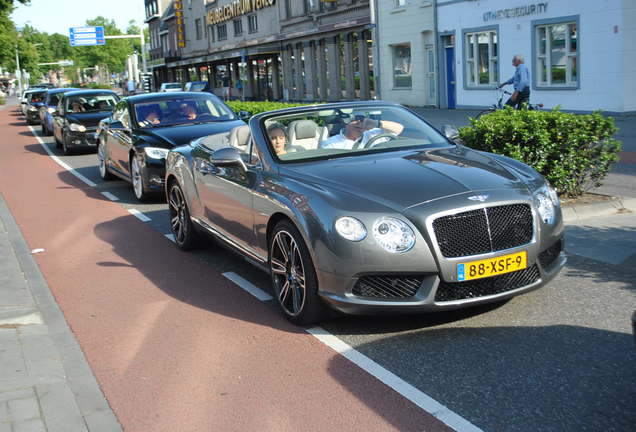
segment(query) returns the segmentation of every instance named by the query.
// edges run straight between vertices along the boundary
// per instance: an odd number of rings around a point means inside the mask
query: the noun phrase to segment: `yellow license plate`
[[[458,281],[463,281],[488,277],[495,276],[527,268],[527,252],[523,251],[518,253],[506,255],[499,257],[457,264],[457,277]]]

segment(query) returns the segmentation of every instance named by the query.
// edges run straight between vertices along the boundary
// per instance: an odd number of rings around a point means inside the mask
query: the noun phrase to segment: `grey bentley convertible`
[[[227,133],[207,136],[172,150],[167,156],[166,189],[172,230],[177,246],[185,250],[194,247],[201,233],[211,234],[271,274],[274,293],[286,316],[296,324],[308,324],[325,318],[332,309],[351,314],[400,313],[447,310],[503,300],[540,287],[555,277],[565,263],[561,209],[557,194],[535,170],[511,158],[472,150],[448,138],[407,109],[399,105],[378,101],[319,105],[261,113]]]

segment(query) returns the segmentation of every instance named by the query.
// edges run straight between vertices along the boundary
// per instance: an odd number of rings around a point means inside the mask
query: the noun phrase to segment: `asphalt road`
[[[567,267],[549,286],[501,304],[445,314],[392,317],[343,317],[324,323],[322,327],[404,380],[484,430],[501,431],[632,431],[636,420],[636,350],[631,333],[630,317],[636,306],[636,272],[633,265],[626,265],[629,260],[606,262],[602,255],[570,253]],[[161,201],[148,204],[137,203],[128,184],[122,181],[103,182],[99,178],[94,153],[64,157],[55,149],[52,138],[44,138],[49,149],[63,161],[96,184],[96,188],[84,188],[87,199],[95,199],[95,191],[108,192],[118,199],[113,204],[140,211],[150,219],[147,223],[159,237],[169,233],[167,206]],[[271,295],[268,276],[209,240],[206,248],[188,255],[188,260],[196,260],[215,273],[234,272]],[[335,355],[327,366],[327,370],[354,398],[378,412],[381,402],[371,400],[365,390],[341,379],[343,374],[341,360]],[[570,230],[592,246],[606,236],[606,231],[590,229],[583,234],[574,227]],[[103,223],[99,230],[124,240],[127,232],[112,232],[119,227],[114,221]],[[249,309],[258,314],[276,311],[277,306],[271,301]],[[618,224],[616,236],[635,236],[636,228]],[[78,188],[76,179],[63,173],[58,176],[70,188]],[[41,146],[33,138],[24,151],[41,153]],[[185,322],[178,322],[179,331],[197,333]],[[136,261],[122,251],[120,255],[134,266]],[[143,251],[146,246],[138,243],[135,248]],[[186,391],[179,398],[191,397]],[[209,313],[224,313],[213,308]],[[29,135],[25,127],[20,133]],[[234,318],[241,321],[241,313]]]

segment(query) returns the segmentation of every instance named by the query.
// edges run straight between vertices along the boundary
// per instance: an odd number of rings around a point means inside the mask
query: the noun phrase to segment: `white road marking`
[[[359,352],[342,340],[320,327],[314,327],[306,330],[306,331],[356,365],[385,384],[416,405],[450,427],[457,431],[465,432],[480,432],[482,430],[421,391],[416,388],[363,354]]]
[[[148,222],[152,220],[143,213],[135,209],[128,209],[128,212],[132,214],[132,215],[136,217],[140,220],[144,222]]]
[[[222,274],[224,276],[252,295],[258,299],[262,301],[268,301],[273,299],[273,297],[264,291],[254,285],[245,279],[233,272],[227,272]]]
[[[483,432],[482,430],[448,408],[386,369],[368,357],[358,351],[337,337],[320,327],[314,327],[305,330],[310,334],[329,347],[419,407],[458,432]],[[234,272],[225,272],[224,276],[261,301],[271,300],[274,298]]]
[[[173,242],[175,242],[175,238],[173,234],[164,234],[164,236],[168,239]]]
[[[87,184],[87,185],[95,188],[96,184],[75,170],[63,161],[58,157],[54,155],[39,135],[38,136],[32,126],[28,126],[34,136],[44,149],[55,162],[80,180]]]
[[[100,193],[107,198],[112,201],[119,201],[119,198],[114,195],[111,193],[107,191],[101,191]]]

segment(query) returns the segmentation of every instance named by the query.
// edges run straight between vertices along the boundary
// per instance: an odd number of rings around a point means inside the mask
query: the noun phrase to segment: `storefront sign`
[[[212,9],[207,12],[206,18],[206,22],[208,25],[212,25],[233,19],[237,17],[263,8],[272,6],[275,4],[275,0],[236,0],[228,4]]]
[[[182,0],[174,0],[174,6],[176,21],[177,37],[178,47],[183,48],[186,46],[185,41],[184,27],[183,8],[183,4]]]
[[[547,12],[548,3],[544,2],[520,7],[503,9],[494,11],[485,12],[483,15],[483,21],[489,21],[510,18],[523,17],[521,16],[533,15],[542,13]]]

